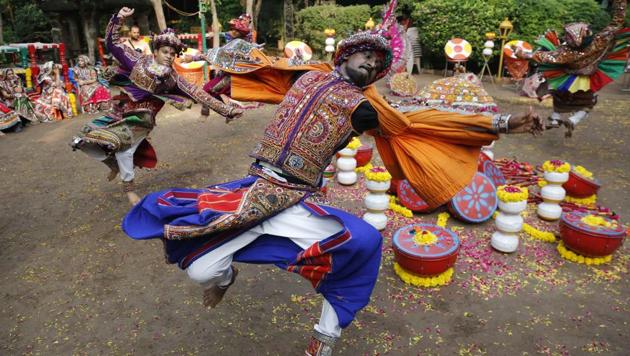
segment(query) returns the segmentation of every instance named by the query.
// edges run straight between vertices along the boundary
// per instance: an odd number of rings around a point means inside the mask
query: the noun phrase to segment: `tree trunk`
[[[283,40],[284,44],[285,44],[294,38],[294,7],[293,0],[284,0],[284,27]]]
[[[262,0],[257,0],[255,5],[253,15],[252,13],[253,21],[253,29],[256,30],[257,30],[258,20],[262,5]]]
[[[2,14],[0,11],[0,44],[4,44],[3,31],[3,23]]]
[[[158,25],[160,31],[166,29],[166,22],[164,14],[161,0],[151,0],[155,13]]]
[[[216,7],[215,0],[210,0],[210,7],[212,18],[213,43],[213,48],[218,48],[220,45],[220,39],[219,34],[220,28]]]
[[[87,55],[94,64],[95,57],[95,42],[97,39],[96,11],[94,8],[86,9],[82,7],[79,11],[81,24],[85,38],[88,50]]]
[[[245,8],[246,10],[246,14],[253,15],[254,1],[255,0],[246,0],[246,4]]]

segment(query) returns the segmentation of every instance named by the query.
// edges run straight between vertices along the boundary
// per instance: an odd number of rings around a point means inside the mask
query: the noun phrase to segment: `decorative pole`
[[[339,183],[343,185],[352,185],[356,183],[357,179],[357,174],[355,171],[357,164],[355,157],[357,150],[361,144],[358,138],[354,137],[347,146],[338,152],[340,156],[336,161],[336,165],[337,169],[336,178]]]
[[[498,213],[495,221],[497,229],[493,234],[491,238],[491,243],[492,247],[499,251],[509,253],[514,252],[518,249],[519,241],[518,233],[523,229],[523,219],[520,214],[527,206],[528,192],[527,188],[509,185],[498,186],[497,195],[499,200],[498,205],[500,212]]]
[[[486,40],[484,44],[484,48],[482,51],[482,56],[484,60],[484,64],[481,72],[479,76],[479,80],[482,81],[485,72],[487,72],[490,78],[492,83],[494,84],[494,79],[492,74],[488,63],[492,56],[493,55],[494,41],[496,34],[491,32],[485,34]]]
[[[204,55],[207,51],[206,36],[206,21],[205,14],[208,10],[208,6],[206,0],[199,0],[199,16],[201,23],[201,50]],[[208,82],[208,69],[206,61],[204,61],[203,68],[204,82]]]
[[[386,194],[388,189],[390,188],[392,176],[387,171],[384,167],[375,167],[365,172],[365,183],[368,193],[363,200],[367,211],[363,216],[363,219],[378,230],[382,230],[386,227],[388,219],[384,213],[389,207],[389,196]]]
[[[565,162],[557,160],[545,161],[542,167],[544,171],[544,178],[547,183],[541,190],[541,195],[543,202],[538,205],[537,212],[538,216],[542,219],[550,221],[555,221],[561,218],[562,210],[559,204],[566,197],[566,192],[562,185],[569,180],[570,165]]]
[[[506,17],[501,23],[499,27],[500,31],[501,45],[500,55],[500,59],[497,78],[500,79],[502,78],[503,63],[503,59],[504,55],[502,50],[505,45],[505,43],[513,28],[512,23]]]
[[[335,40],[334,35],[335,37],[336,31],[333,29],[328,28],[324,30],[324,32],[327,37],[325,40],[325,50],[327,58],[331,58],[333,53],[335,52]]]

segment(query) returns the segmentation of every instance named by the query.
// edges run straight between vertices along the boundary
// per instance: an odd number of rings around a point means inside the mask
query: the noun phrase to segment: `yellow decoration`
[[[575,174],[576,173],[586,179],[592,180],[593,178],[593,173],[589,171],[582,166],[578,166],[580,165],[574,167]]]
[[[433,276],[420,276],[407,271],[401,267],[398,263],[394,263],[394,270],[396,274],[400,277],[402,281],[408,284],[418,287],[430,288],[435,287],[442,286],[448,284],[451,280],[454,272],[454,268],[450,268],[444,272],[440,274]]]
[[[69,93],[68,95],[72,110],[74,116],[77,116],[78,114],[76,103],[76,97],[74,93]]]
[[[412,218],[413,216],[413,212],[409,209],[398,204],[397,202],[397,198],[394,196],[390,196],[389,205],[389,209],[396,213],[408,218]]]
[[[361,146],[361,142],[360,141],[357,137],[353,137],[346,147],[347,148],[352,150],[356,150],[357,149]]]
[[[597,195],[593,195],[585,198],[577,198],[569,196],[565,196],[564,201],[566,202],[584,206],[593,206],[596,204],[597,200]]]
[[[528,199],[528,189],[524,187],[520,187],[509,185],[500,185],[497,190],[497,196],[501,201],[506,202],[518,202],[523,201]]]
[[[436,235],[429,231],[420,229],[421,228],[417,228],[416,227],[415,232],[413,239],[416,245],[431,245],[438,241],[438,237]]]
[[[570,171],[571,167],[567,162],[557,161],[558,160],[549,161],[549,160],[544,162],[542,167],[544,171],[548,172],[563,173],[567,173]]]
[[[580,219],[581,221],[582,222],[590,226],[597,227],[601,227],[599,226],[605,227],[611,229],[616,229],[617,225],[616,221],[610,221],[601,216],[593,215],[586,215]]]
[[[438,217],[436,225],[443,228],[446,228],[446,225],[450,215],[448,212],[443,212],[439,214],[438,213]]]
[[[537,185],[541,188],[547,185],[548,183],[547,181],[541,178],[540,180],[539,178]]]
[[[364,175],[366,179],[373,181],[379,182],[383,182],[390,181],[392,178],[391,174],[384,168],[382,167],[373,167],[373,168],[364,172]]]
[[[556,241],[556,239],[555,235],[551,232],[543,231],[539,230],[532,226],[526,223],[523,223],[523,231],[527,234],[534,239],[539,240],[546,242],[552,243]]]
[[[33,87],[32,80],[32,72],[31,68],[26,68],[25,72],[26,84],[27,88],[29,88],[29,89]]]
[[[355,172],[360,173],[364,173],[367,171],[368,171],[373,168],[373,166],[369,161],[366,165],[359,167],[355,168]]]
[[[586,257],[575,253],[567,249],[561,240],[557,247],[557,249],[561,257],[572,262],[584,264],[589,265],[599,265],[610,262],[612,259],[612,255],[608,255],[603,257]]]

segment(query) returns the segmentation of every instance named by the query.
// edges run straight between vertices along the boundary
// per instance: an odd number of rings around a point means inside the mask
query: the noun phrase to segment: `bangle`
[[[493,130],[497,133],[503,133],[507,134],[508,132],[508,126],[511,115],[495,115],[492,122]]]

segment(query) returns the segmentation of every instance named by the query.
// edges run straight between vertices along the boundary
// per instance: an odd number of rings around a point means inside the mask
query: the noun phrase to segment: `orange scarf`
[[[417,192],[431,208],[435,208],[447,202],[470,182],[477,169],[477,163],[481,146],[488,145],[499,137],[490,132],[492,119],[483,115],[470,115],[427,109],[403,114],[389,105],[372,84],[364,90],[366,98],[378,113],[380,132],[369,132],[374,138],[381,158],[394,179],[407,179]],[[313,70],[331,71],[332,67],[327,63],[299,66],[289,66],[285,58],[273,62],[260,52],[258,56],[262,56],[259,63],[245,65],[250,71],[246,73],[232,71],[232,97],[237,100],[248,101],[256,101],[276,104],[283,100],[285,94],[292,85],[293,72]]]

